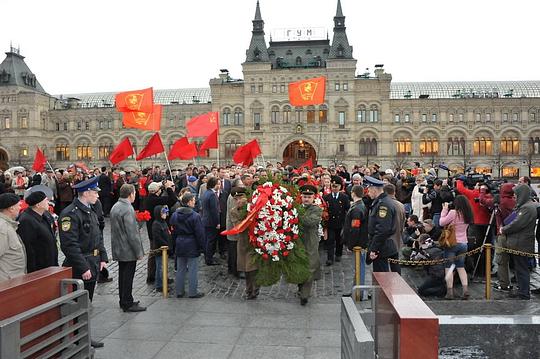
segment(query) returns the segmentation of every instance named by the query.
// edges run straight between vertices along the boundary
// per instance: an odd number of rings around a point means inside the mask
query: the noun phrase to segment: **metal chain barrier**
[[[530,253],[512,249],[496,246],[494,246],[495,250],[501,251],[510,254],[522,256],[540,258],[540,253]]]
[[[480,252],[484,247],[479,247],[472,250],[453,257],[445,258],[434,260],[407,260],[403,259],[403,260],[388,258],[388,262],[392,263],[396,263],[402,265],[418,266],[423,265],[435,265],[453,261],[457,258],[473,255]]]

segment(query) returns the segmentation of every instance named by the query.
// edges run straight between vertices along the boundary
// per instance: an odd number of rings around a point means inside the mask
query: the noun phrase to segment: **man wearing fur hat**
[[[18,224],[16,220],[20,210],[19,197],[12,193],[5,193],[0,195],[0,281],[6,280],[26,274],[26,253],[24,244],[16,231]]]

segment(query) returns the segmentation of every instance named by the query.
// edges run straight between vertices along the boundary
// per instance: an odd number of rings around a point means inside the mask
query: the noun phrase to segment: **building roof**
[[[390,99],[408,99],[427,98],[431,99],[454,98],[460,99],[467,98],[511,98],[534,97],[540,97],[540,81],[490,81],[486,82],[401,82],[391,83]]]
[[[190,88],[188,89],[154,90],[154,103],[166,105],[171,104],[185,104],[206,103],[211,102],[210,88]],[[68,94],[62,95],[56,95],[55,97],[65,101],[66,103],[69,98],[79,99],[80,108],[105,107],[111,107],[115,105],[115,98],[116,92],[104,92],[102,93]]]
[[[270,41],[268,51],[270,60],[273,64],[273,68],[310,67],[325,67],[326,60],[330,51],[330,44],[328,39],[324,40],[314,40],[292,41]]]
[[[0,65],[0,86],[16,86],[43,93],[45,93],[45,91],[37,80],[35,76],[24,61],[24,56],[21,56],[19,50],[13,47],[11,47],[9,52],[6,52],[6,57]]]

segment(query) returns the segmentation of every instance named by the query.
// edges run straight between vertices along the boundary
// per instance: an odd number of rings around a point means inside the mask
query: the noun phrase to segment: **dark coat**
[[[356,245],[364,248],[368,248],[368,210],[365,206],[363,200],[358,201],[353,203],[347,213],[344,221],[343,234],[344,242],[351,251]]]
[[[54,220],[50,214],[46,212],[41,216],[29,207],[19,216],[19,225],[17,231],[25,246],[27,257],[27,273],[32,272],[52,266],[58,266],[58,251],[56,241],[56,237],[53,228]]]
[[[100,175],[98,182],[99,188],[101,189],[100,196],[104,196],[107,197],[111,196],[111,192],[113,192],[113,187],[111,178],[106,174],[104,173]]]
[[[510,223],[502,228],[502,233],[506,235],[508,248],[531,253],[534,252],[535,230],[535,225],[538,214],[537,210],[538,204],[530,200],[530,187],[526,185],[520,185],[514,188],[514,192],[516,195],[516,208],[517,214],[515,219]]]
[[[175,240],[177,257],[184,257],[193,258],[198,257],[204,251],[206,240],[204,228],[199,214],[189,207],[181,207],[174,212],[170,221],[173,228],[173,236]]]
[[[391,198],[387,194],[383,193],[374,200],[370,213],[368,226],[369,238],[369,251],[377,253],[382,258],[387,258],[398,253],[394,241],[391,239],[394,232],[396,216],[396,210]]]
[[[328,205],[328,211],[329,217],[327,223],[327,227],[331,229],[339,229],[343,228],[344,223],[346,214],[350,207],[350,201],[348,197],[345,193],[339,192],[337,200],[334,198],[334,194],[332,193],[325,195],[323,198]]]
[[[152,234],[154,242],[156,248],[159,248],[163,246],[167,246],[171,249],[171,234],[167,222],[161,218],[161,212],[162,206],[158,206],[155,208],[154,215],[155,219],[152,225]]]
[[[63,210],[60,216],[59,223],[60,242],[62,251],[66,256],[63,266],[73,267],[73,277],[80,279],[86,271],[91,270],[92,274],[90,281],[95,281],[99,270],[99,262],[107,262],[108,258],[103,242],[103,238],[96,213],[91,208],[84,205],[76,198],[72,203]],[[99,256],[92,255],[94,250],[99,250]]]
[[[430,213],[433,215],[436,214],[441,214],[442,210],[443,203],[453,201],[453,197],[452,193],[448,187],[449,186],[444,186],[439,190],[433,189],[427,193],[423,193],[422,200],[423,205],[431,203]]]
[[[157,206],[161,206],[166,205],[170,208],[172,208],[178,200],[174,191],[172,188],[168,188],[166,192],[167,196],[158,196],[153,193],[149,194],[145,199],[143,208],[150,213],[151,219],[146,222],[147,227],[147,231],[150,239],[152,240],[152,224],[155,219],[154,211]],[[154,249],[155,247],[150,248]]]
[[[219,203],[217,197],[217,196],[213,190],[207,190],[203,195],[201,201],[202,218],[202,222],[205,227],[216,228],[220,224],[219,207],[218,208]]]

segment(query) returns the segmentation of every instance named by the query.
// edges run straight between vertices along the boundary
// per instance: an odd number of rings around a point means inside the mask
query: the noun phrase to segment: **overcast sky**
[[[85,1],[63,0],[2,0],[0,27],[0,49],[7,51],[11,40],[20,49],[29,66],[47,92],[54,94],[115,91],[142,88],[152,86],[157,89],[207,87],[210,78],[216,77],[222,68],[229,69],[233,78],[243,78],[241,67],[250,40],[256,0],[153,0],[97,0]],[[540,28],[539,24],[540,0],[406,0],[342,0],[349,41],[353,47],[359,74],[376,64],[384,64],[386,71],[392,73],[394,81],[540,80]],[[331,39],[337,0],[261,0],[261,10],[265,25],[267,42],[272,29],[302,27],[321,27],[329,31]]]

